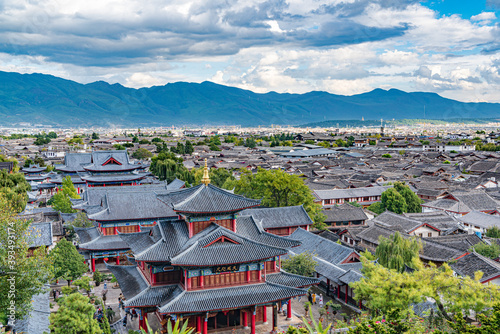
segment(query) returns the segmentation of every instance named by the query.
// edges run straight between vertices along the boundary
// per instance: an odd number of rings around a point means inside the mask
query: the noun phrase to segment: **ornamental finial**
[[[201,180],[201,183],[205,184],[207,187],[210,182],[209,174],[209,170],[207,164],[207,160],[205,157],[205,165],[204,167],[203,176]]]

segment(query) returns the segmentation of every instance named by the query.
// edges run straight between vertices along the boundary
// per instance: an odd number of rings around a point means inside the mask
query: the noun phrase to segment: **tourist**
[[[312,295],[312,302],[313,304],[317,304],[317,296],[314,292]]]
[[[319,296],[319,306],[322,307],[323,305],[323,296],[321,293]]]

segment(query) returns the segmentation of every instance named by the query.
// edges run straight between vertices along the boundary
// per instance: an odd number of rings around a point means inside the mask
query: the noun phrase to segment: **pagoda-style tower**
[[[267,322],[267,307],[273,307],[273,328],[277,328],[277,311],[279,303],[288,303],[288,317],[291,318],[291,298],[306,294],[306,287],[320,282],[316,279],[289,274],[281,271],[281,256],[287,254],[289,248],[299,246],[300,242],[268,233],[250,216],[238,216],[239,211],[260,205],[259,201],[245,198],[211,185],[206,165],[201,185],[161,195],[157,197],[179,215],[177,219],[161,221],[149,230],[138,233],[120,234],[121,239],[130,247],[134,255],[130,260],[136,265],[107,265],[118,281],[126,298],[125,307],[140,310],[140,327],[144,329],[146,314],[155,312],[164,325],[168,319],[188,321],[190,327],[196,328],[196,332],[205,334],[209,331],[225,328],[230,329],[250,326],[253,334],[258,323]]]

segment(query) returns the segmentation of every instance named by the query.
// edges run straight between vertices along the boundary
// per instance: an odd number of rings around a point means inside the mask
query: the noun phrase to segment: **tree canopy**
[[[477,272],[474,278],[457,276],[447,263],[438,268],[432,263],[427,266],[419,265],[417,270],[410,272],[400,272],[369,261],[362,257],[363,267],[362,271],[364,276],[360,281],[353,283],[355,299],[364,301],[366,306],[373,312],[379,311],[385,314],[394,310],[403,311],[409,309],[412,304],[419,303],[430,299],[436,303],[439,316],[453,322],[453,315],[458,313],[467,314],[472,311],[478,314],[484,312],[493,306],[500,296],[500,287],[494,284],[484,285],[479,281],[482,276],[482,272]]]
[[[500,238],[500,228],[496,227],[498,226],[493,226],[493,227],[488,229],[486,233],[486,236],[492,238]]]
[[[133,157],[137,159],[146,159],[152,157],[153,155],[150,151],[144,148],[140,148],[132,154],[132,158]]]
[[[28,313],[32,306],[31,301],[34,295],[41,293],[45,290],[44,286],[53,276],[51,269],[53,264],[47,255],[45,247],[39,247],[33,251],[29,250],[30,241],[38,232],[35,228],[29,232],[29,226],[32,221],[15,219],[16,212],[4,195],[0,194],[0,305],[0,310],[7,311],[12,301],[15,302],[15,309],[16,319],[19,319]],[[10,294],[11,290],[11,282],[15,282],[15,295]]]
[[[194,179],[192,175],[189,171],[183,164],[183,158],[177,158],[174,153],[161,151],[157,156],[152,157],[152,161],[150,167],[150,171],[155,175],[161,180],[165,180],[168,182],[172,182],[176,178],[183,180],[189,184],[193,183]]]
[[[224,185],[225,189],[234,189],[235,193],[249,198],[258,199],[262,199],[262,205],[268,207],[281,207],[299,205],[303,205],[311,218],[315,223],[315,227],[324,228],[323,222],[326,218],[320,205],[314,202],[314,198],[310,190],[297,175],[291,175],[281,170],[265,170],[260,167],[256,173],[243,169],[239,180],[228,180]]]
[[[93,318],[95,310],[94,305],[90,304],[89,298],[79,293],[73,293],[58,301],[59,307],[58,311],[50,314],[50,325],[51,333],[58,334],[102,334],[102,331],[97,320]]]
[[[472,252],[474,251],[481,255],[482,255],[491,259],[496,259],[499,257],[500,253],[500,246],[494,242],[493,241],[490,245],[484,242],[480,242],[480,243],[470,247],[469,251]]]
[[[405,268],[405,265],[414,269],[420,265],[419,254],[423,247],[421,241],[415,237],[409,238],[403,238],[399,232],[397,232],[389,238],[386,238],[380,235],[379,244],[376,249],[375,256],[380,264],[381,265],[387,268],[395,270],[399,272],[403,272]]]
[[[422,211],[421,205],[422,201],[408,186],[401,182],[396,182],[393,187],[386,190],[382,193],[381,202],[377,202],[369,206],[368,209],[373,212],[379,214],[387,210],[400,214],[405,213],[418,213]]]
[[[299,254],[291,256],[287,259],[282,260],[282,268],[286,271],[290,273],[308,277],[312,277],[315,271],[315,268],[317,263],[314,259],[312,254],[308,252],[304,252]]]
[[[74,280],[82,276],[88,269],[83,256],[79,254],[75,246],[70,242],[65,239],[61,239],[51,251],[49,255],[53,263],[54,271],[54,277],[58,279],[67,279],[69,287],[69,280]]]

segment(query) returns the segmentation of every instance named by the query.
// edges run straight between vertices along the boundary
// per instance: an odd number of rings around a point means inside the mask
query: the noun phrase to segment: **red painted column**
[[[256,316],[255,307],[252,313],[251,320],[251,334],[255,334],[256,332]]]
[[[206,316],[204,320],[203,329],[203,334],[207,334],[208,332],[208,317]]]
[[[150,267],[150,271],[151,283],[153,286],[156,282],[156,277],[154,273],[153,275],[152,268],[153,267]]]
[[[114,228],[114,234],[117,235],[118,234],[118,230],[116,226]]]
[[[292,301],[291,298],[288,302],[287,309],[287,320],[291,320],[292,316],[292,304],[291,306]]]
[[[187,279],[187,283],[186,290],[191,290],[191,278],[188,277]]]
[[[263,321],[266,325],[268,323],[267,318],[267,306],[263,306]]]
[[[95,258],[92,257],[91,264],[91,268],[92,272],[95,272]]]
[[[202,329],[202,318],[201,316],[197,316],[197,322],[196,333],[201,333]]]
[[[249,271],[247,267],[246,276],[246,281],[249,282],[250,282],[250,269]]]
[[[236,232],[236,219],[232,219],[232,228],[233,232]]]
[[[116,265],[120,265],[120,259],[118,255],[116,258]]]
[[[244,328],[248,328],[248,313],[245,311],[243,311],[243,324]]]
[[[337,298],[340,298],[340,287],[338,284],[337,289]]]
[[[262,279],[262,271],[263,270],[259,269],[258,274],[258,280],[261,281]]]
[[[202,288],[204,287],[204,279],[203,272],[201,272],[201,275],[199,277],[199,287]]]
[[[193,235],[193,227],[192,222],[189,222],[188,225],[189,237],[190,239]]]

